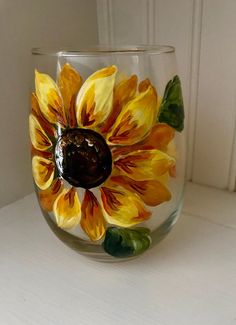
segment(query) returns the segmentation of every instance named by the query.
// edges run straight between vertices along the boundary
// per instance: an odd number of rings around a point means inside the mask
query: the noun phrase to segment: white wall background
[[[96,0],[16,0],[12,1],[6,0],[0,0],[0,61],[1,65],[0,80],[0,110],[1,114],[0,123],[0,175],[1,179],[0,184],[0,207],[25,195],[33,190],[31,176],[31,170],[29,154],[28,129],[29,93],[29,88],[31,64],[31,57],[30,52],[32,47],[39,46],[62,47],[87,45],[90,43],[97,43],[97,27],[96,4]]]
[[[117,43],[121,44],[152,43],[168,44],[176,46],[176,51],[180,75],[182,79],[187,119],[188,149],[188,179],[198,183],[229,190],[235,190],[236,168],[236,134],[235,130],[236,112],[236,0],[230,0],[133,0],[97,0],[99,35],[100,43]]]

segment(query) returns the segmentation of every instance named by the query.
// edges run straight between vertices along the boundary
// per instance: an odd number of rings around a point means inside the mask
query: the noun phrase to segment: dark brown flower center
[[[87,129],[75,128],[77,129],[72,129],[66,130],[58,140],[55,149],[55,159],[58,170],[61,176],[73,186],[87,189],[95,187],[103,183],[107,179],[111,172],[112,168],[112,158],[110,150],[105,140],[101,135],[94,131]]]

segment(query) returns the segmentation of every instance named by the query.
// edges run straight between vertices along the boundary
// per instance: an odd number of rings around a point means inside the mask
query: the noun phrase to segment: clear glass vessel
[[[113,261],[132,258],[141,254],[165,237],[175,223],[180,212],[184,186],[185,172],[184,112],[181,85],[177,72],[174,47],[154,45],[156,46],[137,46],[117,48],[100,47],[84,50],[52,50],[32,49],[34,70],[29,121],[32,159],[32,169],[36,192],[43,215],[54,233],[66,244],[80,253],[102,261]]]

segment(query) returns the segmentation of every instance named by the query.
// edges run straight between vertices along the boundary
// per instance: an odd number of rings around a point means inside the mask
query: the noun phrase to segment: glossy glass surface
[[[32,77],[32,100],[29,121],[32,152],[32,169],[36,192],[44,216],[49,225],[59,238],[71,247],[81,253],[103,261],[112,261],[132,258],[141,254],[158,242],[168,233],[178,217],[181,207],[185,176],[184,112],[180,78],[177,73],[174,48],[165,46],[134,46],[129,48],[97,48],[81,50],[33,50],[33,63],[35,71]]]

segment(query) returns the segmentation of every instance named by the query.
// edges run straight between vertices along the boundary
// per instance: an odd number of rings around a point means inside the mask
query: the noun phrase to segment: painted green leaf
[[[159,122],[161,122],[165,123],[169,125],[178,131],[182,131],[184,127],[184,109],[182,93],[181,87],[181,83],[179,77],[176,75],[173,79],[169,81],[165,89],[164,95],[160,109],[159,120]]]
[[[149,229],[140,227],[133,229],[111,227],[107,229],[105,239],[103,243],[104,250],[109,254],[116,257],[128,257],[138,255],[142,253],[149,248],[151,241],[149,236],[150,232]]]

